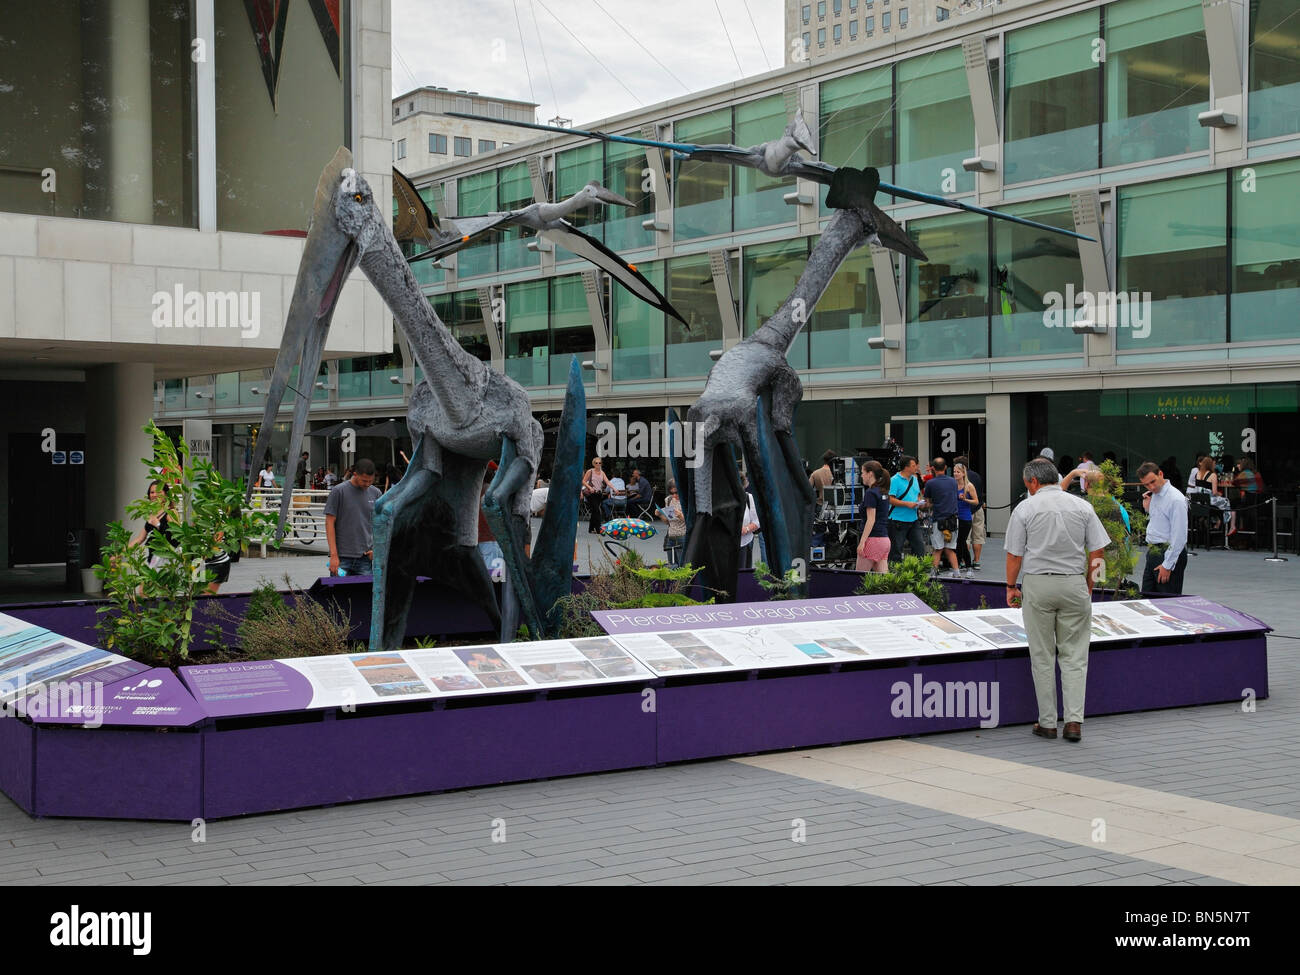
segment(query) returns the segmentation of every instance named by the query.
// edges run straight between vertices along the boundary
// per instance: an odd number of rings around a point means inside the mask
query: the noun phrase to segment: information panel
[[[16,618],[0,614],[0,702],[8,702],[23,698],[36,689],[55,682],[91,684],[117,681],[149,669],[147,665],[58,634]]]
[[[1143,637],[1163,637],[1221,633],[1256,632],[1267,627],[1259,621],[1200,597],[1173,597],[1165,599],[1093,603],[1091,642],[1111,642]],[[945,613],[944,617],[1000,647],[1028,647],[1021,609],[1006,608]]]
[[[338,707],[382,702],[613,683],[651,678],[651,672],[609,637],[587,639],[424,649],[184,667],[181,674],[188,688],[211,716],[228,716],[310,708]]]

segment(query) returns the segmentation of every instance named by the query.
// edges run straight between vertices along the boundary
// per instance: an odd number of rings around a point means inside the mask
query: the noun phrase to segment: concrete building
[[[784,10],[785,64],[871,50],[878,55],[896,43],[919,34],[942,30],[956,30],[958,20],[969,15],[982,15],[1030,0],[875,0],[786,0]]]
[[[197,439],[225,414],[261,413],[255,389],[277,354],[319,172],[340,144],[351,146],[356,166],[384,198],[391,194],[390,19],[388,0],[341,3],[338,22],[315,18],[308,4],[280,5],[277,21],[255,24],[243,4],[205,0],[179,5],[151,0],[50,0],[37,17],[15,18],[8,24],[0,99],[0,458],[0,497],[0,567],[62,561],[67,532],[87,526],[99,532],[146,491],[148,441],[141,429],[155,413],[187,406]],[[326,354],[369,354],[392,349],[392,316],[358,271],[344,286]],[[214,455],[225,470],[238,472],[250,466],[248,425],[238,437],[227,428],[213,433]],[[173,392],[186,376],[182,399]]]
[[[1291,436],[1300,395],[1300,242],[1300,23],[1296,0],[1203,4],[1197,0],[1035,1],[964,16],[949,31],[900,37],[891,48],[802,63],[590,124],[592,128],[686,142],[754,144],[778,135],[797,104],[815,133],[819,158],[838,165],[876,165],[886,181],[1020,214],[1096,238],[1084,243],[932,206],[882,200],[930,257],[926,264],[865,247],[846,261],[788,354],[806,387],[795,430],[805,457],[878,446],[888,431],[916,454],[969,452],[984,476],[992,529],[1001,529],[1025,460],[1050,445],[1058,458],[1113,452],[1132,477],[1141,460],[1174,458],[1185,476],[1197,452],[1256,461],[1267,487],[1292,505],[1300,475],[1300,452]],[[528,387],[540,417],[558,409],[569,356],[592,362],[587,393],[593,426],[606,416],[656,421],[696,400],[715,355],[755,329],[788,294],[829,215],[819,186],[557,133],[415,177],[430,201],[445,213],[477,213],[567,196],[592,178],[632,200],[635,210],[579,215],[585,230],[641,268],[692,324],[689,331],[640,303],[571,256],[512,231],[465,250],[438,267],[415,265],[437,312],[467,347]],[[375,358],[336,362],[316,415],[320,421],[397,415],[416,377],[408,362]],[[1111,317],[1073,303],[1082,294],[1139,296]],[[160,414],[172,423],[190,415],[180,382]],[[654,460],[651,479],[662,488],[663,466]]]
[[[536,103],[492,97],[465,90],[454,91],[444,87],[421,87],[392,99],[393,139],[393,165],[407,176],[509,147],[515,142],[534,137],[535,132],[509,125],[510,121],[536,122]],[[447,110],[501,119],[500,123],[480,122],[445,116]]]

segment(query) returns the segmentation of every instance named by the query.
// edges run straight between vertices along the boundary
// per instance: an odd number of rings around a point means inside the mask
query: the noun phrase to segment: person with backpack
[[[906,542],[913,555],[924,559],[926,553],[925,544],[918,518],[918,510],[922,504],[920,479],[917,475],[919,465],[915,456],[905,455],[902,459],[902,468],[890,479],[889,496],[890,507],[889,524],[889,534],[891,545],[889,560],[892,565],[901,562],[904,556],[903,547]]]

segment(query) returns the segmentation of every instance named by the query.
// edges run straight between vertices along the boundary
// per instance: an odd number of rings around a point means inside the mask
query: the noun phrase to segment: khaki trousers
[[[1063,721],[1067,723],[1083,721],[1088,657],[1091,632],[1091,601],[1084,574],[1074,575],[1025,575],[1021,582],[1023,620],[1029,643],[1029,654],[1039,713],[1039,726],[1053,729],[1057,723],[1055,672],[1058,659],[1061,675]]]

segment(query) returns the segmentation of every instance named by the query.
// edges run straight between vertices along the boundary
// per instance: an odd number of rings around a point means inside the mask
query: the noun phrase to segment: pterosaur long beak
[[[598,186],[595,190],[595,194],[596,199],[603,203],[621,206],[627,208],[633,208],[635,205],[631,201],[616,193],[603,187]]]
[[[264,443],[269,448],[272,432],[287,389],[294,390],[294,407],[289,449],[289,471],[300,452],[309,408],[327,334],[343,285],[359,259],[356,243],[338,227],[334,212],[334,201],[343,169],[351,167],[351,153],[342,146],[321,174],[316,193],[314,209],[279,350],[253,457]],[[287,475],[281,500],[279,526],[283,528],[294,480]],[[296,388],[290,386],[290,375],[297,366]],[[250,480],[245,497],[251,496],[253,484]]]

